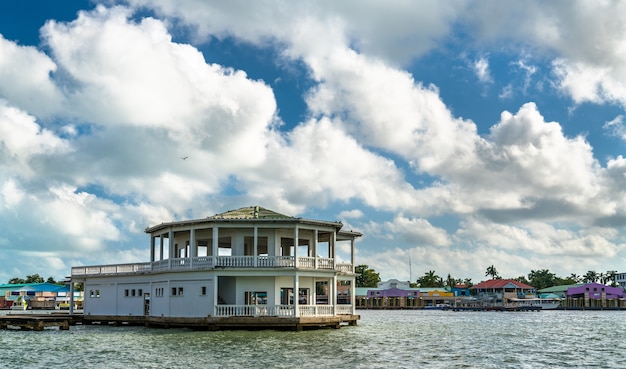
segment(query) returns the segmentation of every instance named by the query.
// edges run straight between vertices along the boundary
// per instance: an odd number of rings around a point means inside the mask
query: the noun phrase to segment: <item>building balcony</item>
[[[334,258],[281,256],[200,256],[202,257],[168,259],[150,262],[123,264],[72,267],[71,273],[73,277],[108,275],[141,274],[156,272],[174,271],[205,270],[229,268],[254,269],[271,268],[321,270],[332,270],[343,273],[353,273],[353,265],[349,263],[335,263]]]
[[[216,305],[216,317],[226,317],[243,316],[260,317],[264,316],[281,317],[296,317],[294,305]],[[345,315],[349,315],[353,313],[352,305],[298,305],[298,316],[303,317]]]

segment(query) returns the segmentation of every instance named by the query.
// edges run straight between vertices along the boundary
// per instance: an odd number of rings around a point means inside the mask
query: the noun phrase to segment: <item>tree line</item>
[[[578,275],[573,273],[565,277],[560,277],[546,269],[540,269],[536,270],[531,270],[529,274],[507,279],[515,280],[527,284],[538,290],[554,286],[596,282],[606,285],[617,287],[616,277],[617,271],[611,270],[605,272],[589,271],[583,275]],[[459,285],[463,285],[468,288],[474,285],[471,278],[455,278],[449,273],[445,279],[437,274],[434,270],[429,270],[419,277],[415,282],[409,281],[411,287],[437,288],[452,287]],[[355,267],[356,279],[356,287],[376,287],[381,280],[379,274],[367,265],[359,265]],[[485,272],[485,276],[494,279],[502,279],[502,278],[494,265],[490,265]]]
[[[17,277],[11,278],[8,282],[8,284],[19,284],[40,283],[47,283],[63,285],[66,284],[62,281],[55,281],[54,277],[49,276],[46,280],[38,274],[32,274],[34,275],[29,275],[24,278],[26,279]]]

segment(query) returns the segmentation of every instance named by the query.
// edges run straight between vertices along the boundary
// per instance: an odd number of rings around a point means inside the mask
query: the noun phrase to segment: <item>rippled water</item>
[[[550,311],[527,313],[497,312],[400,311],[359,311],[362,317],[357,327],[344,327],[340,329],[297,332],[249,331],[198,332],[180,329],[147,329],[142,327],[74,326],[67,332],[50,328],[40,332],[12,330],[0,332],[0,367],[5,368],[299,368],[600,368],[626,368],[626,340],[623,335],[626,327],[626,311]]]

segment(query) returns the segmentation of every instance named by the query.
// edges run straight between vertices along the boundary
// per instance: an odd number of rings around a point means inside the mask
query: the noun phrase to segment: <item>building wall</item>
[[[169,297],[170,305],[170,317],[201,317],[210,315],[213,310],[213,281],[210,279],[201,279],[197,280],[171,280],[170,285]]]
[[[89,315],[117,315],[117,289],[115,284],[110,281],[100,281],[96,280],[94,281],[86,281],[84,287],[85,294],[84,305],[84,314]]]
[[[169,316],[169,281],[160,280],[152,283],[151,289],[150,302],[150,316]]]

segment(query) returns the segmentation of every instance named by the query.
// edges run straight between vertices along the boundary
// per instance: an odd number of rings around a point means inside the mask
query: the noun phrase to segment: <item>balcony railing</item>
[[[293,305],[216,305],[216,317],[243,316],[251,316],[256,317],[263,316],[286,317],[295,317],[295,309]],[[332,316],[336,314],[352,314],[352,305],[298,305],[299,317],[318,316]]]
[[[191,258],[174,258],[150,262],[127,264],[72,267],[72,276],[116,275],[121,274],[134,274],[167,271],[199,270],[221,268],[295,268],[295,256],[202,256]],[[299,256],[297,268],[302,269],[315,269],[332,270],[349,273],[353,273],[353,265],[348,263],[334,263],[333,258],[309,257],[303,257]]]

